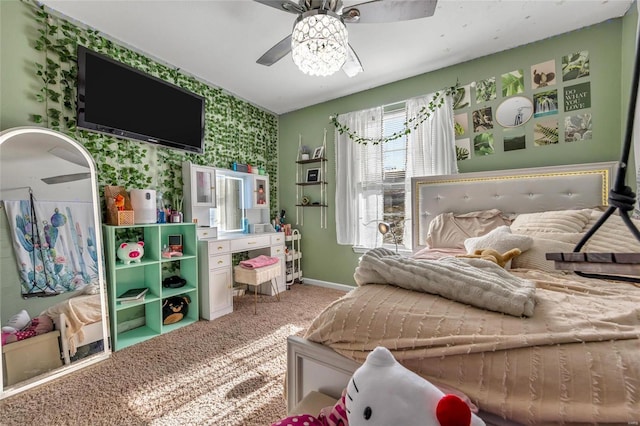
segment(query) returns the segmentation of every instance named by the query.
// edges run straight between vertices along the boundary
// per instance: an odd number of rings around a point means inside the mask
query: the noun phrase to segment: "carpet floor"
[[[0,425],[134,425],[267,425],[287,415],[283,389],[286,366],[286,338],[290,335],[301,335],[315,317],[324,307],[346,293],[312,285],[296,285],[282,294],[280,303],[275,297],[261,296],[254,316],[253,294],[234,299],[234,313],[212,321],[201,321],[113,353],[108,360],[6,399],[0,401]]]

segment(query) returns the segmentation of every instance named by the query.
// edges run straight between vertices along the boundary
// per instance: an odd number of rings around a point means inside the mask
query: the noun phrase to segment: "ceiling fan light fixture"
[[[321,9],[306,12],[299,17],[294,27],[291,42],[292,57],[294,62],[302,72],[310,75],[327,76],[335,73],[344,65],[347,56],[348,42],[348,34],[345,24],[339,16],[328,10]]]

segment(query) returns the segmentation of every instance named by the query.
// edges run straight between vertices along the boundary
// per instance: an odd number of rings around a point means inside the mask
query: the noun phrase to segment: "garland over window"
[[[455,94],[458,90],[460,84],[456,83],[456,85],[446,89],[434,93],[432,98],[428,105],[421,108],[417,115],[408,119],[404,124],[404,128],[387,136],[379,138],[372,138],[360,136],[357,134],[346,125],[339,122],[339,115],[337,114],[330,117],[330,121],[336,128],[341,135],[346,134],[354,143],[365,144],[371,143],[375,145],[388,142],[409,134],[412,130],[416,130],[422,123],[430,117],[433,112],[444,104],[445,97]]]

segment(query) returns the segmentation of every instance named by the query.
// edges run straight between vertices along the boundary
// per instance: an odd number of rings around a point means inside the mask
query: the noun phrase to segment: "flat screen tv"
[[[140,140],[193,153],[204,153],[204,118],[205,98],[133,68],[82,46],[78,46],[77,55],[78,74],[77,83],[77,122],[79,127],[119,137]]]

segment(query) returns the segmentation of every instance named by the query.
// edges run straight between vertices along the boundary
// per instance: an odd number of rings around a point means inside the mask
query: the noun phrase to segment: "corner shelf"
[[[142,224],[122,226],[103,225],[103,233],[107,279],[107,289],[110,311],[110,319],[112,346],[116,351],[196,322],[199,318],[197,251],[196,225],[192,223],[174,223],[172,224]],[[125,264],[117,258],[116,251],[119,244],[127,240],[121,235],[129,230],[140,233],[145,242],[143,259],[139,262]],[[181,321],[168,325],[163,325],[162,306],[164,298],[186,294],[191,300],[187,314]],[[181,234],[183,239],[183,256],[167,258],[161,256],[163,246],[167,244],[169,235]],[[125,303],[117,302],[116,297],[128,289],[146,286],[149,290],[142,301]],[[185,286],[178,288],[166,288],[162,286],[163,272],[168,266],[172,269],[170,274],[176,274],[175,269],[187,282]],[[136,328],[125,329],[131,325]]]

